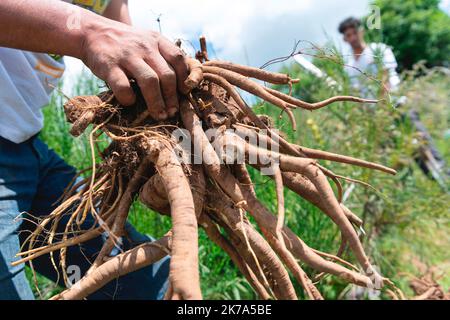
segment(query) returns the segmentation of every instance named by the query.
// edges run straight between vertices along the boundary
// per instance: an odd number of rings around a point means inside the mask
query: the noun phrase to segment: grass
[[[403,87],[409,98],[408,104],[398,111],[387,103],[381,103],[374,107],[340,103],[316,112],[296,111],[299,132],[292,132],[285,118],[279,118],[279,112],[275,107],[264,104],[256,106],[257,112],[271,115],[291,140],[312,148],[318,148],[377,162],[396,168],[400,174],[394,177],[364,169],[325,162],[322,163],[342,175],[370,182],[378,191],[358,186],[351,193],[345,204],[366,221],[364,243],[375,265],[379,267],[384,275],[391,277],[408,295],[412,294],[409,290],[407,273],[419,274],[419,264],[448,268],[450,235],[448,204],[450,200],[449,195],[421,172],[413,160],[417,144],[414,131],[407,121],[402,120],[403,111],[413,106],[418,110],[445,158],[450,163],[448,143],[443,133],[448,127],[449,121],[448,105],[449,98],[447,89],[450,85],[449,77],[437,72],[429,72],[419,78],[413,73],[406,75]],[[223,252],[209,241],[201,230],[200,235],[200,266],[202,289],[205,299],[255,299],[255,293]],[[337,228],[317,208],[290,192],[286,192],[286,217],[288,225],[312,247],[328,252],[336,252],[340,238]],[[45,109],[45,128],[40,136],[69,163],[80,169],[90,166],[90,152],[85,138],[73,139],[69,135],[62,108],[64,97],[59,92],[53,97],[51,105]],[[341,66],[329,60],[319,60],[315,62],[343,86],[340,90],[331,89],[294,65],[284,67],[286,71],[301,78],[301,83],[294,89],[294,95],[313,101],[326,98],[334,94],[352,93]],[[139,231],[157,237],[162,236],[171,226],[169,218],[159,216],[140,205],[135,205],[129,218]],[[270,180],[251,172],[256,184],[258,197],[272,210],[276,210],[274,185]],[[327,299],[341,298],[349,286],[334,277],[327,277],[317,286]],[[93,94],[99,91],[100,82],[86,75],[81,77],[72,95]],[[46,298],[55,292],[52,284],[39,276],[39,285]],[[443,277],[440,283],[448,288],[450,284],[449,277]],[[379,90],[375,81],[370,84],[375,91]],[[346,190],[352,186],[348,183],[343,183]],[[346,258],[353,259],[347,253]]]

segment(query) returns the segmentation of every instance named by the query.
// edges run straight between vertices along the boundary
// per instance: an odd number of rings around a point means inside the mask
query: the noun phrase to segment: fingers
[[[161,92],[160,81],[156,72],[142,59],[134,59],[129,61],[126,67],[129,72],[136,81],[146,102],[151,117],[157,120],[166,120],[168,116],[165,103]]]
[[[132,88],[131,87],[129,80],[125,73],[119,68],[113,68],[106,77],[106,81],[113,92],[116,98],[122,105],[126,106],[130,106],[134,104],[136,100],[136,97]]]
[[[190,72],[188,77],[184,82],[186,86],[188,89],[188,91],[182,93],[186,94],[190,92],[193,89],[198,86],[203,79],[203,72],[202,65],[198,60],[190,58],[186,58],[185,60],[188,66],[189,72]]]
[[[116,97],[121,104],[129,106],[135,103],[136,99],[135,95],[130,85],[127,75],[135,79],[146,102],[150,115],[156,120],[164,120],[175,115],[179,107],[177,88],[182,92],[188,92],[185,82],[189,74],[188,67],[185,61],[185,57],[182,51],[168,40],[162,37],[156,41],[159,51],[155,50],[153,54],[148,55],[133,59],[128,59],[123,71],[118,68],[114,68],[108,75],[107,80]]]
[[[189,74],[187,65],[185,61],[185,57],[182,51],[167,39],[163,37],[161,37],[158,44],[160,52],[162,56],[170,65],[174,70],[176,74],[177,78],[178,89],[182,92],[186,92],[187,88],[184,82],[187,78]]]
[[[166,61],[162,56],[158,55],[153,55],[146,61],[153,69],[156,73],[159,79],[161,91],[165,104],[167,113],[169,117],[173,117],[175,115],[179,108],[178,98],[177,93],[177,77],[173,69]]]

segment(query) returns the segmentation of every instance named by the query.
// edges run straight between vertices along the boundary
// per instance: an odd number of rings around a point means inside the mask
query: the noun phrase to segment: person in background
[[[350,45],[351,54],[345,56],[345,70],[349,76],[352,87],[359,91],[361,95],[367,98],[377,98],[377,92],[370,92],[368,81],[374,78],[381,79],[384,93],[394,94],[393,100],[397,107],[401,107],[406,101],[406,97],[396,97],[395,94],[399,87],[401,80],[396,70],[397,66],[397,62],[391,48],[385,44],[381,43],[371,43],[367,44],[364,39],[364,29],[359,19],[353,17],[349,17],[340,23],[338,30],[343,36],[343,40]],[[419,115],[412,107],[404,116],[411,122],[417,132],[418,136],[422,142],[417,153],[415,160],[423,172],[430,176],[440,184],[442,188],[447,189],[447,180],[450,175],[450,170],[447,166],[443,157],[437,149],[429,133],[420,120]]]
[[[391,92],[397,90],[400,83],[400,79],[396,70],[397,66],[397,62],[391,48],[383,43],[371,43],[367,44],[364,39],[364,30],[359,19],[351,17],[341,22],[338,29],[343,36],[344,41],[349,44],[351,50],[351,54],[345,56],[346,60],[346,65],[345,69],[349,76],[352,86],[359,90],[363,93],[367,93],[365,84],[367,80],[367,76],[377,77],[381,72],[381,77],[384,89]]]
[[[107,83],[120,103],[126,106],[132,106],[137,99],[128,79],[134,79],[140,87],[152,117],[157,120],[163,120],[174,115],[178,108],[177,87],[186,79],[188,72],[182,51],[157,32],[140,30],[131,26],[127,0],[48,0],[32,1],[0,0],[0,248],[0,300],[35,299],[26,277],[23,265],[10,266],[25,240],[35,227],[31,217],[47,216],[53,211],[64,191],[72,183],[77,171],[67,164],[52,150],[37,137],[43,126],[43,116],[41,108],[49,103],[52,90],[57,84],[65,69],[62,56],[71,56],[81,59],[93,73]],[[89,299],[162,299],[167,287],[170,260],[166,259],[153,265],[120,278],[91,295]],[[68,247],[67,266],[79,271],[81,276],[86,272],[100,250],[106,238],[105,234],[80,246]],[[39,257],[33,264],[37,272],[62,285],[61,269],[56,271],[48,255]],[[131,225],[126,225],[127,236],[122,238],[122,248],[116,248],[112,255],[152,239],[135,231]],[[82,227],[87,229],[94,225],[94,218],[90,216]],[[63,232],[65,227],[63,219],[56,234]],[[60,257],[55,253],[56,266]]]

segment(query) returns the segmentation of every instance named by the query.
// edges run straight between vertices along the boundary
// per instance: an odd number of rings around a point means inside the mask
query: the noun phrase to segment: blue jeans
[[[67,164],[53,151],[37,138],[33,138],[21,144],[13,143],[0,137],[0,300],[35,299],[26,278],[23,265],[12,267],[11,263],[16,260],[15,256],[20,250],[20,245],[35,228],[34,222],[27,220],[34,216],[46,216],[52,212],[65,189],[72,181],[75,175],[75,169]],[[108,299],[127,300],[133,299],[152,300],[161,299],[167,289],[170,259],[166,258],[153,265],[122,277],[110,283],[92,295],[87,299],[104,300]],[[76,266],[82,275],[86,272],[100,250],[105,240],[104,235],[78,246],[69,247],[67,254],[67,266]],[[33,263],[35,270],[42,275],[63,286],[62,279],[52,265],[49,254],[36,259]],[[142,243],[152,241],[149,237],[139,234],[131,225],[127,225],[128,236],[123,239],[123,249],[126,250]],[[93,225],[93,218],[89,217],[83,227],[88,228]],[[64,230],[65,224],[62,220],[58,233]],[[54,257],[59,267],[59,253],[55,253]]]

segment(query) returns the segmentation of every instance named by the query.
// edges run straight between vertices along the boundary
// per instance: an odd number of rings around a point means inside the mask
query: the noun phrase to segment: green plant
[[[384,275],[391,277],[409,294],[408,278],[400,272],[418,273],[414,261],[419,258],[429,266],[440,265],[449,260],[447,251],[449,230],[448,225],[449,213],[445,206],[450,199],[435,183],[421,173],[412,157],[416,148],[413,129],[408,123],[402,121],[402,110],[393,109],[390,105],[380,104],[376,108],[345,103],[341,103],[319,112],[297,111],[295,115],[300,128],[296,133],[290,129],[285,118],[279,119],[277,110],[265,104],[256,107],[257,112],[272,115],[290,140],[314,148],[325,149],[393,166],[399,170],[399,174],[395,179],[363,169],[322,162],[337,172],[370,182],[380,193],[359,186],[351,192],[345,204],[366,220],[364,227],[368,236],[363,237],[366,246]],[[406,109],[413,105],[420,111],[444,154],[448,155],[448,149],[441,130],[448,125],[448,93],[445,88],[450,84],[448,76],[439,72],[419,72],[428,75],[420,78],[412,74],[407,76],[402,89],[411,96],[410,104],[402,107]],[[200,267],[202,279],[202,289],[207,299],[239,298],[250,299],[255,298],[255,294],[225,254],[208,240],[205,234],[201,231],[199,242]],[[316,208],[287,191],[286,196],[286,223],[311,246],[327,252],[337,251],[338,229]],[[53,105],[46,110],[46,126],[41,136],[67,160],[78,168],[84,168],[90,164],[88,146],[80,139],[73,139],[67,134],[68,130],[62,110],[62,97],[57,94],[52,101]],[[346,76],[337,60],[321,59],[314,62],[341,84],[342,88],[330,88],[294,65],[285,67],[290,74],[301,78],[301,84],[294,86],[294,95],[313,102],[335,94],[351,93]],[[137,204],[132,209],[130,220],[142,232],[158,237],[170,227],[170,220],[152,212]],[[341,298],[349,285],[328,276],[317,285],[326,298]],[[254,183],[263,184],[265,188],[257,188],[259,197],[273,212],[276,206],[274,202],[275,190],[273,182],[251,172]],[[90,78],[82,77],[79,84],[91,84],[75,94],[91,94],[98,91],[98,83]],[[46,292],[52,286],[40,277],[41,289]],[[344,183],[345,190],[352,190],[352,183]],[[449,278],[444,278],[441,283],[448,288]],[[372,85],[377,89],[378,83],[373,80]],[[430,100],[434,107],[430,109]]]
[[[437,66],[448,66],[450,59],[450,17],[439,8],[440,0],[411,0],[407,1],[395,0],[376,0],[372,3],[379,8],[381,13],[381,30],[371,29],[367,31],[367,36],[370,41],[374,41],[383,42],[393,47],[394,53],[398,61],[400,70],[412,69],[413,65],[422,60],[426,61],[428,67]]]

